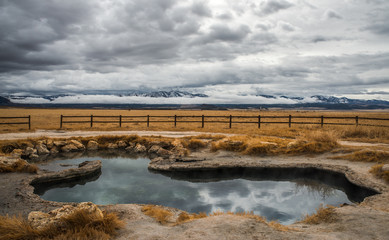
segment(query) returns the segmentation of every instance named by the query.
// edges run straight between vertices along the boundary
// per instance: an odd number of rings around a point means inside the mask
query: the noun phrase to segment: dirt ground
[[[208,150],[204,150],[200,152],[193,152],[190,157],[194,159],[201,159],[201,161],[183,162],[177,162],[163,165],[156,163],[150,163],[149,168],[170,171],[184,169],[230,167],[312,167],[330,170],[344,173],[349,180],[353,183],[373,189],[381,193],[367,198],[362,203],[335,208],[338,219],[335,223],[312,225],[297,223],[290,225],[294,230],[283,232],[250,218],[230,215],[224,215],[209,217],[175,226],[168,226],[162,225],[155,220],[143,214],[141,210],[142,205],[128,204],[110,205],[101,207],[117,212],[126,223],[125,228],[119,231],[118,239],[263,239],[389,239],[389,185],[382,180],[376,178],[368,172],[373,163],[359,162],[351,162],[344,160],[337,160],[329,159],[333,154],[326,154],[311,156],[289,156],[259,157],[245,156],[221,151],[213,153]],[[34,178],[34,174],[18,173],[2,173],[0,177],[0,214],[27,214],[31,211],[37,210],[47,212],[64,204],[46,201],[33,193],[33,187],[28,184]],[[146,133],[153,135],[165,135],[161,133]],[[0,138],[7,138],[3,133]],[[345,142],[341,144],[354,144]],[[45,131],[46,137],[50,137]],[[71,135],[75,133],[64,133]],[[171,133],[170,137],[175,134]],[[52,137],[56,137],[54,133]]]

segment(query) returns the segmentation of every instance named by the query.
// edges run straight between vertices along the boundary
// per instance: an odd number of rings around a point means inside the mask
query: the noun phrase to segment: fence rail
[[[340,116],[294,116],[290,115],[286,116],[266,116],[261,115],[253,116],[207,116],[203,115],[191,116],[181,116],[177,115],[171,116],[153,116],[149,115],[141,116],[126,116],[122,115],[116,116],[98,116],[94,115],[82,116],[70,116],[60,115],[60,128],[63,128],[64,124],[88,123],[92,127],[98,123],[114,123],[121,127],[127,123],[146,123],[147,127],[149,127],[151,123],[172,123],[176,127],[178,123],[201,123],[201,127],[204,128],[205,123],[224,123],[229,125],[227,126],[231,129],[233,124],[254,124],[260,129],[262,124],[287,124],[290,128],[292,124],[301,125],[306,124],[309,125],[319,125],[322,127],[325,125],[354,126],[366,126],[389,127],[389,118],[375,118],[352,116],[338,117]],[[378,122],[377,124],[361,123],[360,120]],[[344,122],[331,122],[331,120],[347,120]],[[388,123],[388,125],[382,125],[383,122]],[[306,119],[311,121],[302,121],[302,119]],[[276,121],[272,121],[268,119],[276,119]],[[312,121],[312,119],[317,119],[317,121]],[[280,120],[285,119],[285,122]],[[292,121],[296,119],[299,121]]]
[[[31,116],[29,115],[30,116],[16,117],[0,117],[0,125],[28,125],[28,129],[30,130],[31,128]],[[17,119],[22,119],[22,120],[26,119],[27,120],[22,122],[18,121],[11,121],[14,120],[19,120]],[[3,122],[3,119],[7,121],[8,122]]]

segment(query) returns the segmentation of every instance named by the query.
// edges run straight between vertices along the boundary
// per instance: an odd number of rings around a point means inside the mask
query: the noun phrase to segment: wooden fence
[[[28,129],[31,129],[31,116],[29,115],[30,116],[20,117],[0,117],[0,125],[28,125]],[[26,118],[26,121],[12,121],[15,120],[25,120]],[[7,122],[2,122],[5,121]]]
[[[204,128],[205,123],[223,123],[228,124],[228,128],[232,128],[233,124],[250,124],[255,125],[260,129],[262,124],[286,124],[290,127],[295,124],[300,125],[304,124],[313,125],[319,125],[322,127],[325,125],[364,126],[389,127],[389,125],[384,125],[381,123],[389,123],[389,119],[383,118],[357,117],[359,116],[351,117],[325,116],[294,116],[290,115],[286,116],[264,116],[260,115],[254,116],[206,116],[202,115],[198,116],[180,116],[176,115],[172,116],[152,116],[148,115],[144,116],[125,116],[121,115],[117,116],[98,116],[94,115],[86,116],[68,116],[60,115],[60,128],[63,128],[64,124],[77,124],[82,123],[89,124],[92,128],[95,124],[102,123],[112,123],[116,124],[120,127],[127,123],[145,123],[148,128],[151,123],[173,123],[175,128],[178,123],[201,123],[201,127]],[[377,124],[365,123],[372,121],[377,122]],[[333,122],[333,120],[337,120],[337,122]],[[342,122],[338,120],[346,120]]]

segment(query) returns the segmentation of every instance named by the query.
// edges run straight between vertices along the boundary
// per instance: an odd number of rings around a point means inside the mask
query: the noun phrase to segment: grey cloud
[[[331,37],[319,35],[317,36],[315,36],[310,39],[311,42],[316,43],[322,42],[335,41],[342,40],[339,38],[335,37]]]
[[[54,2],[48,2],[42,5],[40,1],[5,1],[0,9],[0,55],[1,71],[11,71],[25,69],[39,69],[37,70],[49,69],[51,65],[59,65],[67,63],[67,59],[60,55],[54,56],[50,56],[46,53],[47,47],[58,41],[65,39],[68,35],[74,33],[73,25],[87,20],[92,9],[88,1],[78,2],[80,1],[65,1],[60,3]]]
[[[278,24],[281,28],[283,30],[289,32],[295,31],[296,29],[296,27],[291,24],[287,22],[280,21]]]
[[[234,18],[234,17],[231,12],[225,12],[223,13],[218,15],[217,18],[224,20],[230,20]]]
[[[201,2],[194,2],[191,8],[192,12],[197,15],[202,16],[208,17],[212,17],[212,12],[211,10],[205,3]]]
[[[363,30],[367,30],[379,35],[389,35],[389,23],[388,25],[389,19],[389,5],[388,7],[384,7],[379,9],[375,9],[373,12],[368,14],[369,15],[370,23],[366,26],[361,29]]]
[[[210,32],[208,36],[209,41],[210,41],[218,40],[230,42],[229,41],[235,42],[233,41],[240,41],[244,39],[251,31],[249,27],[246,25],[241,25],[237,28],[234,29],[224,25],[214,25],[210,27]]]
[[[328,10],[324,13],[324,17],[327,19],[342,19],[343,17],[338,13],[333,10]]]
[[[258,13],[263,16],[271,14],[276,13],[281,10],[286,9],[287,9],[293,6],[293,4],[285,0],[265,0],[259,4],[259,9]]]

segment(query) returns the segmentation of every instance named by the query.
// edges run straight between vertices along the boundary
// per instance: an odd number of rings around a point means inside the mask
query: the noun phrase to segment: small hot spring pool
[[[302,215],[313,213],[320,204],[337,206],[344,203],[360,202],[366,197],[377,193],[376,192],[351,184],[342,174],[310,168],[290,168],[286,169],[272,168],[228,168],[213,170],[206,170],[167,172],[157,172],[148,170],[149,159],[143,158],[134,159],[121,157],[106,159],[99,157],[87,157],[74,159],[50,161],[40,165],[41,169],[60,170],[70,166],[75,167],[80,163],[84,161],[102,160],[102,175],[76,182],[63,183],[49,186],[35,186],[35,192],[46,200],[62,202],[81,202],[90,201],[96,204],[122,204],[127,203],[154,204],[172,207],[195,213],[202,212],[210,213],[214,211],[230,211],[234,212],[251,211],[270,220],[277,220],[283,224],[290,224],[301,219]]]

